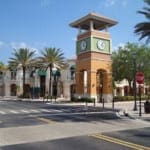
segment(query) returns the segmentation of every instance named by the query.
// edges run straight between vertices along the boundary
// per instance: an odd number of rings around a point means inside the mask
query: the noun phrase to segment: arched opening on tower
[[[98,102],[103,102],[103,95],[105,92],[106,87],[107,83],[107,74],[106,70],[102,69],[98,69],[96,75],[96,86],[97,96]]]
[[[80,71],[79,74],[79,79],[80,87],[81,91],[80,89],[82,96],[86,97],[88,92],[88,86],[87,88],[88,84],[87,86],[88,78],[88,74],[87,70],[84,69]]]

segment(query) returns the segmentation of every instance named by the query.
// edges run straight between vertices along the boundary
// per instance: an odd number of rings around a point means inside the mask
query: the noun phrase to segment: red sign
[[[139,84],[143,84],[144,82],[144,76],[143,72],[137,72],[136,75],[136,82]]]

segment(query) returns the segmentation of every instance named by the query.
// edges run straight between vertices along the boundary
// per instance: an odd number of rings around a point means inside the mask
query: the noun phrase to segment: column
[[[86,96],[87,92],[87,71],[86,70],[82,73],[85,74],[83,76],[84,80],[83,78],[84,84],[83,82],[84,86],[84,93]]]
[[[80,26],[79,25],[78,31],[78,35],[82,34],[82,30]]]
[[[124,87],[121,87],[121,96],[124,96]]]
[[[90,22],[90,31],[93,31],[94,29],[94,24],[92,20]]]

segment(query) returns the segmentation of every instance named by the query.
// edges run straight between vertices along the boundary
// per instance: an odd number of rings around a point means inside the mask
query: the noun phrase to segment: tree
[[[0,62],[0,71],[5,72],[7,70],[7,66],[1,61]]]
[[[21,67],[23,72],[23,97],[25,97],[25,81],[26,69],[32,65],[35,61],[34,57],[35,53],[35,51],[32,51],[26,48],[21,48],[17,50],[15,48],[12,54],[14,55],[12,56],[14,57],[10,58],[9,62],[9,66],[12,68],[14,68]]]
[[[147,44],[150,40],[150,0],[144,0],[144,1],[148,6],[143,8],[143,10],[142,11],[138,11],[138,13],[144,15],[148,21],[146,21],[136,24],[135,29],[135,31],[134,32],[141,37],[138,39],[140,40],[144,38],[147,38],[146,41]]]
[[[51,90],[52,80],[52,69],[54,66],[60,69],[61,68],[65,66],[66,65],[65,62],[64,54],[60,49],[52,48],[45,48],[44,51],[41,52],[42,56],[38,58],[40,59],[39,60],[40,64],[44,64],[42,65],[45,69],[46,67],[46,71],[48,68],[50,72],[48,73],[50,73],[49,86],[49,93],[48,93],[51,98],[52,96]]]
[[[5,74],[7,70],[7,66],[1,61],[0,62],[0,78],[4,77],[4,73]]]
[[[133,61],[131,53],[131,50],[134,51],[136,50],[136,45],[129,43],[127,43],[124,47],[120,47],[119,46],[118,51],[113,52],[112,57],[113,62],[112,64],[112,68],[114,81],[123,81],[121,80],[126,79],[128,81],[129,85],[129,90],[131,94],[131,83],[133,79]]]
[[[114,81],[121,81],[124,79],[126,79],[128,81],[129,85],[129,89],[131,89],[131,84],[133,80],[134,74],[134,69],[137,73],[137,71],[142,71],[144,74],[146,78],[145,82],[146,80],[147,84],[150,78],[150,58],[150,49],[148,46],[144,45],[140,45],[133,43],[126,43],[125,46],[121,47],[118,48],[118,50],[113,52],[112,55],[112,67],[113,77]],[[134,62],[135,60],[136,62],[136,67],[135,69]],[[135,57],[134,55],[135,53]],[[131,92],[130,93],[131,95]]]

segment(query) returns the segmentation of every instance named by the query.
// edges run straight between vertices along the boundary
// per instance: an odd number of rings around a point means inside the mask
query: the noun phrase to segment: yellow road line
[[[57,123],[55,121],[48,119],[40,117],[37,118],[37,119],[43,122],[50,124]]]
[[[89,135],[92,137],[104,140],[109,142],[114,143],[125,146],[126,147],[132,148],[136,150],[150,150],[150,147],[147,147],[137,144],[125,141],[115,138],[107,136],[100,134],[92,134],[94,135]]]

